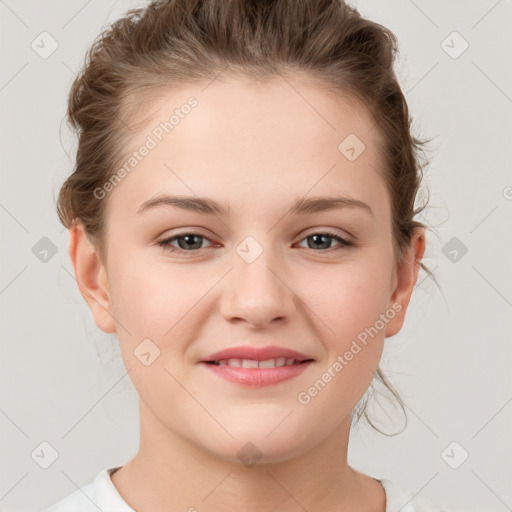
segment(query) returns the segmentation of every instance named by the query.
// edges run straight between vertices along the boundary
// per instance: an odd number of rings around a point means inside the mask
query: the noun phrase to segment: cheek
[[[112,279],[112,301],[114,314],[130,333],[149,337],[153,336],[160,340],[171,335],[172,331],[179,330],[178,322],[189,313],[207,289],[203,280],[198,280],[196,273],[185,270],[182,266],[155,262],[131,260],[117,266]]]
[[[200,290],[192,284],[193,279],[183,279],[184,271],[164,264],[152,265],[147,261],[141,262],[134,258],[120,263],[112,274],[112,295],[113,313],[116,319],[123,328],[118,329],[118,339],[123,362],[140,397],[153,411],[161,407],[168,408],[168,404],[180,396],[183,390],[177,383],[183,381],[185,374],[181,364],[184,345],[179,341],[188,337],[185,332],[188,316],[192,307],[200,299]]]
[[[338,266],[327,274],[317,275],[315,279],[305,279],[302,284],[308,307],[322,320],[317,323],[326,358],[319,370],[319,378],[329,382],[329,392],[323,393],[325,400],[331,394],[336,395],[335,403],[355,405],[368,387],[381,357],[385,336],[385,328],[392,316],[386,317],[389,301],[389,275],[386,271],[386,264],[381,261],[377,264],[363,264],[362,259]]]
[[[309,307],[322,321],[327,338],[332,339],[342,348],[345,343],[376,323],[380,316],[388,308],[389,296],[389,275],[383,265],[366,265],[347,262],[347,265],[333,265],[333,270],[329,272],[317,273],[313,278],[313,273],[303,280],[301,285],[304,299]]]
[[[318,315],[322,321],[317,323],[322,334],[319,339],[323,345],[325,356],[321,361],[314,376],[306,387],[302,388],[297,396],[298,401],[314,418],[316,414],[325,418],[328,410],[329,424],[333,428],[348,415],[368,389],[379,363],[385,339],[385,324],[381,315],[385,313],[389,297],[387,295],[389,279],[379,271],[372,272],[369,268],[359,269],[354,265],[349,271],[345,268],[323,282],[325,294],[315,287],[311,287],[309,296],[313,302],[307,305],[313,309],[323,313]]]

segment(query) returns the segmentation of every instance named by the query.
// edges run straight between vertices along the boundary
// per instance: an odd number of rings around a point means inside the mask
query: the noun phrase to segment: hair
[[[57,205],[58,218],[66,228],[80,222],[103,262],[106,255],[105,230],[106,199],[97,199],[93,191],[106,183],[123,160],[128,140],[137,134],[137,126],[132,121],[149,102],[171,88],[215,79],[222,72],[261,81],[284,76],[296,77],[300,75],[336,94],[347,94],[366,109],[373,119],[384,142],[379,148],[382,159],[382,175],[390,196],[393,249],[396,261],[400,262],[416,229],[429,227],[413,218],[427,206],[414,207],[422,180],[424,163],[420,160],[420,151],[429,140],[421,140],[412,135],[412,119],[393,67],[398,48],[396,36],[388,28],[362,17],[356,9],[339,0],[156,0],[144,6],[129,10],[96,38],[85,57],[84,65],[72,84],[68,99],[67,120],[78,136],[75,167],[60,189]],[[405,415],[404,403],[379,367],[374,376],[396,397]],[[366,411],[367,393],[353,413],[357,421],[363,414],[373,428],[384,433],[373,424]],[[437,283],[431,271],[421,262],[421,267]]]

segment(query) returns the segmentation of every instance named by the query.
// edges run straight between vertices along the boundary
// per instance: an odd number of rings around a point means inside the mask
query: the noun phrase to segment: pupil
[[[197,239],[201,238],[200,236],[196,235],[183,235],[178,239],[180,248],[184,249],[187,248],[191,248],[189,247],[183,247],[181,241],[183,239],[187,239],[185,240],[192,239]],[[192,247],[195,248],[200,248],[201,244],[200,242],[196,242],[196,245],[198,245],[198,247]],[[193,244],[195,243],[186,241],[185,245],[191,245],[189,244],[195,245]]]
[[[329,240],[331,238],[330,235],[314,234],[316,235],[312,235],[308,238],[314,239],[315,243],[317,243],[319,238],[325,240],[325,239]],[[323,248],[329,248],[329,243],[324,241],[323,243],[321,242],[319,243],[325,247]]]

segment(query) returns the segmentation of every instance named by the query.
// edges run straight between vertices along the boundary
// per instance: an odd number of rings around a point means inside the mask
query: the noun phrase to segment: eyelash
[[[171,246],[170,243],[175,240],[190,235],[196,235],[211,242],[213,241],[208,237],[196,232],[184,232],[157,242],[157,245],[162,247],[165,250],[177,254],[192,254],[202,249],[185,250]],[[314,235],[326,235],[334,239],[340,243],[339,249],[347,247],[352,247],[356,245],[354,242],[347,240],[332,232],[328,231],[320,231],[309,234],[300,241],[304,240]],[[327,249],[321,249],[319,250],[309,249],[315,252],[328,252],[335,248],[329,248]]]

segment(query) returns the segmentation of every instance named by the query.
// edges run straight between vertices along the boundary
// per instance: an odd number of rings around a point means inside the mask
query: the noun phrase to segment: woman
[[[385,339],[400,331],[420,268],[425,249],[425,225],[415,220],[415,198],[422,179],[417,153],[423,143],[411,135],[407,105],[392,68],[397,43],[393,34],[338,0],[315,1],[176,0],[156,2],[129,12],[98,37],[70,91],[68,117],[80,135],[75,169],[60,191],[58,210],[61,221],[70,229],[70,254],[78,285],[100,329],[117,335],[124,363],[140,399],[140,447],[133,459],[123,466],[105,468],[92,483],[51,507],[48,512],[70,511],[230,510],[432,512],[440,509],[394,482],[364,474],[346,464],[351,423],[365,412],[360,402],[375,377],[388,384],[378,367]]]

